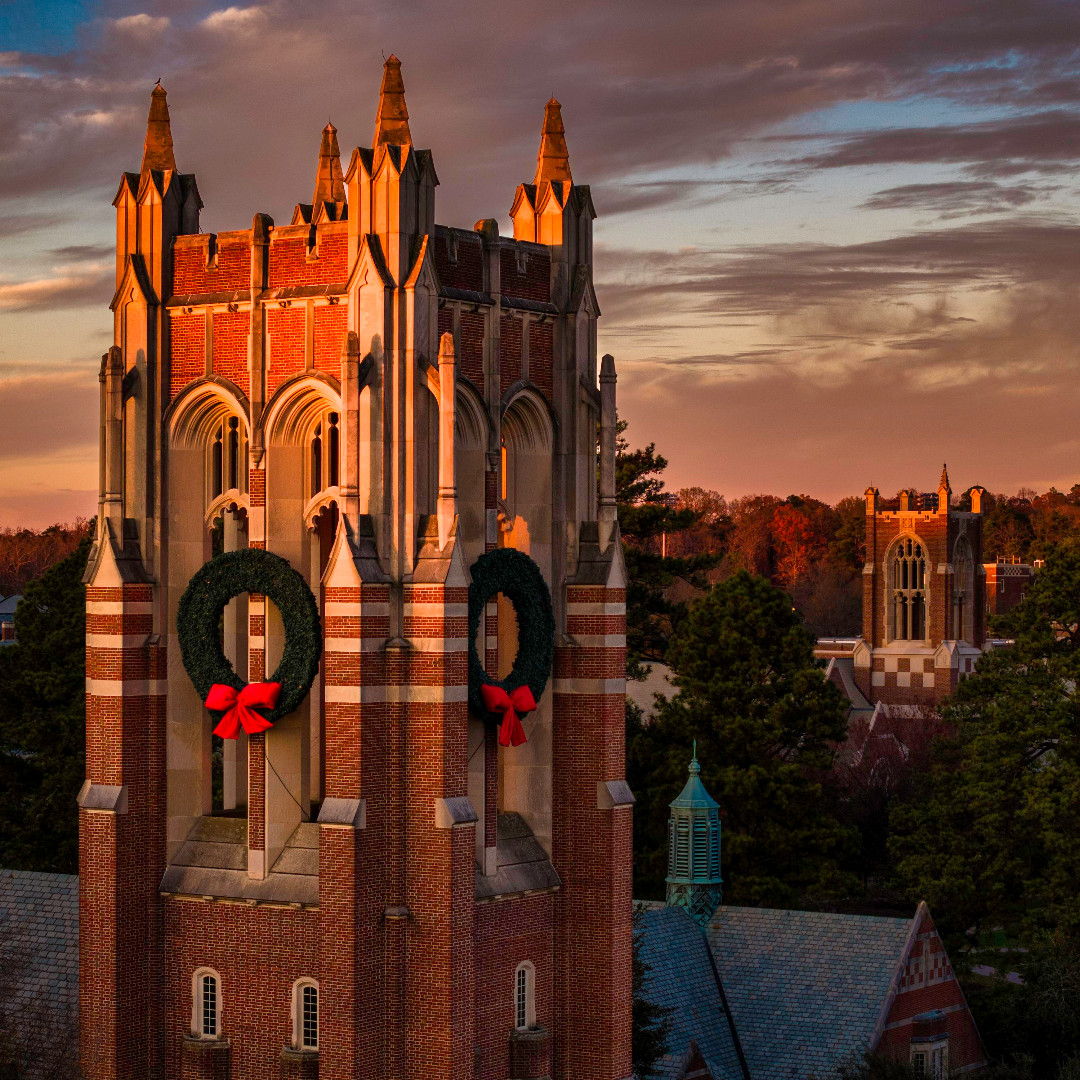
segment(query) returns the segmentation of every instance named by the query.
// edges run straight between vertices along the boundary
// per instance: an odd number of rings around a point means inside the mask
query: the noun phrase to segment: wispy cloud
[[[864,456],[876,445],[856,438],[853,415],[884,428],[890,411],[865,396],[893,393],[899,407],[946,428],[937,400],[961,404],[958,379],[980,385],[979,412],[954,423],[977,448],[990,418],[1010,416],[1000,402],[1021,383],[1056,401],[1075,372],[1078,204],[1071,176],[1080,162],[1080,4],[1051,0],[912,0],[883,9],[871,0],[732,0],[724,4],[581,1],[572,5],[510,5],[498,0],[464,0],[451,20],[436,0],[164,4],[162,0],[116,0],[55,44],[27,32],[0,53],[0,238],[19,247],[21,263],[0,280],[0,304],[60,357],[80,356],[88,341],[55,339],[55,313],[73,305],[105,305],[112,287],[108,205],[121,171],[139,166],[149,92],[159,75],[169,91],[178,166],[198,175],[207,230],[246,227],[256,209],[287,222],[296,201],[310,197],[321,128],[330,112],[344,152],[370,139],[383,53],[403,59],[413,136],[433,151],[440,176],[437,219],[460,226],[507,211],[517,182],[532,178],[543,104],[552,93],[562,99],[574,176],[594,187],[602,339],[618,345],[626,412],[646,437],[677,442],[668,457],[693,456],[682,422],[653,403],[678,392],[688,412],[724,418],[748,460],[808,470],[815,454]],[[753,403],[774,393],[793,459],[768,435],[767,408]],[[702,442],[700,469],[717,459],[720,435]],[[734,402],[759,422],[753,430],[727,407]],[[92,418],[97,398],[91,390],[82,405]]]
[[[826,169],[911,164],[965,163],[976,166],[980,171],[1002,169],[1017,171],[1055,171],[1062,163],[1080,160],[1080,113],[1057,110],[984,122],[912,128],[897,128],[857,133],[839,139],[829,149],[799,161],[804,166]]]
[[[267,12],[260,6],[255,5],[246,7],[233,6],[213,11],[202,20],[201,26],[216,32],[237,33],[249,33],[267,21]]]
[[[111,28],[113,32],[143,40],[154,39],[166,31],[171,25],[170,19],[166,16],[154,16],[144,12],[140,12],[118,18],[111,21]]]
[[[56,309],[106,304],[112,292],[111,268],[101,263],[89,263],[70,266],[51,275],[23,281],[5,282],[0,278],[0,311],[22,311]]]
[[[1005,213],[1049,197],[1060,190],[1060,186],[1024,184],[1006,186],[993,181],[945,181],[936,183],[910,184],[886,189],[875,193],[861,204],[860,209],[883,210],[907,210],[934,215],[942,220],[973,215]]]

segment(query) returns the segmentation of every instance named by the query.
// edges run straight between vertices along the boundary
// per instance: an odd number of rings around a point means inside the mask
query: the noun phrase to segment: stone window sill
[[[511,1041],[516,1043],[533,1044],[544,1042],[548,1037],[548,1030],[541,1025],[536,1025],[532,1027],[524,1029],[512,1029],[510,1035]]]
[[[184,1036],[183,1045],[185,1052],[196,1053],[210,1053],[223,1051],[229,1049],[230,1043],[228,1037],[211,1038],[204,1038],[189,1034]]]

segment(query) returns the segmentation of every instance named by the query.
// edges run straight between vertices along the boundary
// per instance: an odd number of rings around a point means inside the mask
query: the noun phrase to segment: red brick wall
[[[179,237],[173,251],[173,293],[179,296],[246,289],[250,288],[251,250],[251,234],[249,232],[214,238],[207,234],[202,235],[194,242]],[[216,240],[216,252],[213,265],[208,265],[210,246]]]
[[[267,376],[267,394],[268,398],[288,379],[304,370],[306,347],[305,339],[306,329],[306,313],[303,307],[271,309],[268,313],[267,326],[270,337],[269,360]]]
[[[436,269],[442,286],[477,291],[483,291],[483,271],[481,239],[478,235],[470,237],[459,234],[457,238],[457,263],[450,263],[448,236],[440,232],[436,237],[434,253]]]
[[[461,354],[459,358],[460,373],[471,381],[480,392],[484,393],[484,333],[485,317],[482,312],[461,312]]]
[[[329,232],[326,226],[321,226],[317,247],[318,259],[309,259],[308,239],[305,235],[283,237],[276,233],[271,234],[269,261],[269,287],[275,288],[287,286],[332,284],[344,282],[348,276],[348,233],[339,229]]]
[[[157,918],[157,886],[164,869],[165,794],[165,731],[164,698],[142,680],[165,676],[165,649],[156,646],[126,647],[123,638],[152,632],[153,590],[145,584],[103,588],[90,585],[87,590],[87,631],[107,638],[87,648],[88,677],[110,681],[87,685],[86,776],[92,784],[124,785],[128,796],[125,814],[80,810],[80,1035],[84,1074],[91,1080],[126,1080],[160,1072],[162,1043],[159,1019],[162,1005],[160,924]]]
[[[341,376],[341,359],[345,332],[347,331],[348,307],[344,304],[328,306],[319,306],[314,309],[314,367],[318,370],[327,372],[337,378]]]
[[[166,989],[167,1077],[179,1077],[182,1038],[191,1031],[191,980],[195,970],[205,965],[220,973],[221,1033],[230,1040],[231,1073],[238,1078],[277,1077],[280,1065],[280,1050],[291,1042],[291,992],[294,981],[303,976],[319,979],[317,938],[318,920],[317,912],[230,903],[208,903],[192,900],[166,899],[164,903]]]
[[[539,250],[530,247],[526,252],[524,273],[519,272],[517,254],[514,248],[505,246],[500,253],[501,290],[503,295],[544,302],[550,301],[550,256],[547,250]]]
[[[176,245],[173,254],[173,289],[175,294],[182,295],[207,291],[205,284],[208,237],[204,238],[200,237],[201,242],[195,245]]]
[[[1034,582],[1034,570],[1029,565],[991,563],[986,565],[985,606],[987,615],[1003,615],[1017,605]]]
[[[171,401],[188,383],[205,376],[205,315],[201,313],[188,315],[175,313],[170,315],[171,350],[169,397]]]
[[[522,377],[522,323],[520,319],[510,316],[503,316],[500,321],[500,391],[504,395],[508,388]]]
[[[604,679],[621,679],[625,673],[625,647],[581,646],[556,649],[554,681],[576,688],[576,692],[555,691],[553,705],[553,862],[564,884],[555,900],[556,932],[555,1074],[582,1080],[620,1080],[630,1074],[632,817],[630,808],[598,809],[597,783],[624,778],[625,694],[602,690]],[[605,626],[625,629],[625,589],[567,586],[567,619],[572,620],[600,615],[616,617],[614,624],[605,619]],[[587,692],[592,680],[598,691]],[[597,604],[612,610],[596,612]]]
[[[250,288],[251,280],[251,237],[249,233],[237,239],[219,240],[216,256],[216,270],[207,273],[208,291],[220,291]]]
[[[554,894],[510,898],[477,904],[475,908],[474,931],[476,966],[477,1080],[501,1080],[510,1075],[510,1032],[515,1026],[514,974],[521,961],[531,961],[535,969],[535,1012],[537,1024],[552,1032],[554,1024]]]
[[[893,1002],[878,1048],[901,1060],[909,1058],[913,1016],[932,1010],[946,1011],[949,1036],[949,1065],[951,1070],[958,1070],[984,1061],[985,1057],[975,1025],[940,939],[930,918],[926,916],[920,926],[918,937],[911,950],[899,991]]]
[[[552,324],[548,322],[541,324],[532,321],[529,330],[529,372],[531,381],[535,384],[550,402],[552,398],[553,374],[553,343]]]
[[[248,343],[250,327],[250,315],[246,312],[216,312],[213,319],[213,372],[231,381],[246,395],[250,395],[250,374],[248,364]]]

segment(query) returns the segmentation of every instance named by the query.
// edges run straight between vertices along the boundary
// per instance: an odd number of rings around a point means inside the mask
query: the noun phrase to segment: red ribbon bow
[[[509,693],[499,686],[485,684],[480,687],[484,703],[489,712],[503,713],[499,741],[502,746],[519,746],[527,741],[519,716],[534,710],[537,706],[530,688],[526,684]]]
[[[274,726],[254,708],[273,709],[277,704],[281,690],[281,684],[275,682],[248,684],[239,692],[231,686],[223,684],[213,684],[205,701],[206,708],[215,711],[226,711],[224,715],[214,730],[214,734],[226,739],[237,739],[241,725],[246,734],[252,735],[266,730]]]

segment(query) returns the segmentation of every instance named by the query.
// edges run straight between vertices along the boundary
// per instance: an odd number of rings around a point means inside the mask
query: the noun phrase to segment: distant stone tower
[[[534,182],[518,186],[510,239],[488,218],[469,230],[436,225],[434,157],[413,144],[399,61],[386,60],[373,138],[342,169],[336,128],[323,129],[313,194],[283,225],[258,212],[247,229],[200,233],[196,178],[177,170],[164,89],[154,88],[141,170],[122,174],[118,192],[114,342],[101,367],[101,465],[98,528],[87,574],[87,779],[80,797],[81,1063],[88,1080],[403,1080],[623,1080],[631,1074],[631,802],[624,778],[625,578],[615,509],[615,370],[611,356],[597,362],[590,189],[572,180],[558,102],[548,102]],[[315,597],[322,625],[320,670],[302,703],[265,730],[221,743],[181,659],[176,616],[185,587],[213,555],[259,548],[285,559]],[[499,546],[528,553],[549,587],[555,614],[554,669],[519,746],[501,747],[494,727],[469,711],[469,567]],[[266,596],[249,592],[228,603],[221,628],[224,651],[242,681],[266,682],[286,641],[281,614]],[[489,603],[476,642],[485,670],[505,676],[517,649],[517,624],[501,601]]]
[[[959,679],[972,671],[985,643],[985,576],[982,547],[982,487],[974,486],[965,493],[961,507],[952,506],[948,473],[944,466],[938,488],[934,493],[902,492],[892,503],[881,499],[875,487],[866,490],[866,561],[863,573],[863,634],[853,653],[856,684],[871,704],[932,706],[954,690]]]
[[[721,825],[719,817],[719,805],[709,794],[701,780],[695,745],[694,753],[689,766],[689,778],[680,795],[670,804],[669,833],[669,853],[666,900],[668,905],[686,908],[691,917],[702,926],[706,925],[722,900],[721,853]]]

